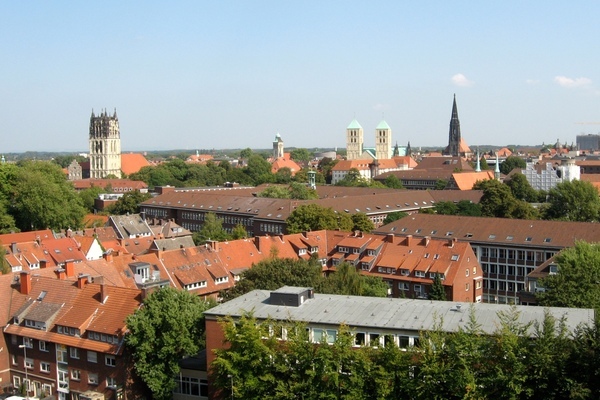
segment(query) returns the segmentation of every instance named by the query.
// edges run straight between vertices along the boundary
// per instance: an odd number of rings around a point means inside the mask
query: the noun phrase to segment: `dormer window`
[[[415,271],[415,275],[416,277],[425,278],[426,274],[424,271]]]
[[[305,255],[307,253],[307,249],[303,248],[302,248],[298,250],[298,255]]]
[[[312,246],[310,250],[312,254],[313,253],[318,252],[318,246]]]
[[[549,267],[549,273],[550,275],[554,275],[558,273],[558,265],[552,264]]]

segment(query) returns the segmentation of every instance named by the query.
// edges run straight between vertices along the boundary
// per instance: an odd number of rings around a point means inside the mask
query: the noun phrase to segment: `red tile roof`
[[[150,166],[150,164],[147,160],[142,154],[136,153],[127,153],[129,154],[121,153],[121,170],[127,175],[129,175],[138,172],[142,168],[146,166]]]

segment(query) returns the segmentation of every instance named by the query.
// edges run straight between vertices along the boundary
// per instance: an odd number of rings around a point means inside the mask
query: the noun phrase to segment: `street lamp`
[[[27,357],[26,348],[27,348],[26,344],[23,344],[18,346],[19,348],[23,348],[24,354],[24,360],[25,378],[25,382],[26,382],[25,387],[26,393],[24,398],[29,399],[29,384],[27,368]]]
[[[231,399],[233,400],[234,396],[233,380],[233,376],[232,374],[228,374],[227,377],[230,378],[231,394]]]

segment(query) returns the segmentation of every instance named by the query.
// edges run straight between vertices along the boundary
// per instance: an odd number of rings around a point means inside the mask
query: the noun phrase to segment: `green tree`
[[[485,170],[489,170],[490,168],[485,157],[483,156],[481,156],[480,161],[480,168],[482,171]]]
[[[89,212],[93,212],[94,210],[95,199],[97,199],[99,195],[103,193],[107,193],[104,188],[97,186],[93,186],[83,190],[78,193],[78,197],[79,196],[85,209]]]
[[[430,300],[434,300],[443,301],[447,300],[446,295],[446,294],[442,281],[439,275],[440,274],[436,274],[433,280],[433,283],[430,291],[428,296]]]
[[[478,181],[474,186],[474,190],[483,190],[483,195],[480,202],[482,216],[505,218],[536,219],[537,213],[529,203],[519,200],[514,197],[509,187],[496,180],[486,180],[484,181]]]
[[[262,156],[256,154],[251,156],[248,160],[247,166],[244,170],[244,173],[250,177],[255,184],[267,183],[268,182],[273,182],[275,178],[271,171],[271,164],[265,160]]]
[[[359,231],[368,233],[375,229],[375,225],[374,224],[365,213],[359,212],[352,215],[351,217],[353,224],[352,231]]]
[[[540,305],[555,307],[600,308],[600,263],[600,245],[588,243],[583,241],[577,241],[573,247],[565,249],[555,256],[555,261],[558,267],[558,273],[549,275],[539,281],[539,285],[545,288],[545,292],[537,292],[536,296]]]
[[[400,179],[395,175],[394,174],[390,174],[384,181],[384,185],[389,188],[398,189],[404,189],[404,187]]]
[[[125,193],[112,205],[108,207],[108,212],[111,214],[120,215],[131,214],[135,214],[139,212],[139,205],[143,202],[151,198],[153,196],[149,193],[142,193],[138,190],[133,190],[135,191]]]
[[[289,216],[286,221],[288,233],[298,233],[306,231],[321,230],[323,229],[332,230],[338,229],[346,231],[351,231],[353,224],[351,217],[347,214],[336,213],[332,208],[327,208],[314,204],[304,204],[296,208]]]
[[[288,167],[283,167],[278,170],[275,174],[275,181],[276,183],[285,184],[290,183],[292,179],[292,172],[290,168]]]
[[[548,198],[549,206],[546,211],[545,219],[553,219],[584,222],[591,222],[598,221],[600,209],[600,198],[597,190],[590,182],[578,180],[561,182],[555,187],[549,191]]]
[[[394,212],[387,214],[387,215],[383,222],[384,225],[388,224],[397,220],[405,217],[409,215],[409,214],[405,212],[397,211],[398,212]]]
[[[145,300],[143,306],[127,318],[126,323],[129,332],[125,338],[126,344],[132,351],[135,371],[149,388],[154,399],[170,399],[175,385],[173,377],[178,375],[180,369],[179,362],[182,358],[196,354],[204,345],[204,312],[214,304],[203,301],[197,296],[185,291],[167,287],[158,290],[150,294]]]
[[[444,190],[448,185],[448,181],[443,179],[439,179],[436,181],[435,190]]]
[[[317,191],[307,186],[306,184],[297,182],[291,182],[288,189],[289,189],[290,197],[292,199],[301,200],[305,200],[318,199],[319,197]]]
[[[437,202],[434,206],[435,213],[442,215],[457,215],[458,209],[457,204],[456,204],[452,201],[440,201],[442,202]]]
[[[256,289],[269,290],[275,290],[283,286],[313,287],[316,289],[323,285],[322,268],[320,264],[317,260],[312,258],[308,260],[287,258],[279,258],[276,256],[259,262],[255,264],[249,269],[243,272],[237,284],[231,289],[223,294],[224,299],[228,300]]]
[[[240,154],[240,158],[244,159],[248,159],[254,154],[252,150],[253,149],[248,148],[244,148],[246,149],[241,150]]]
[[[510,188],[512,193],[515,198],[529,202],[537,202],[539,198],[539,194],[536,190],[532,188],[525,175],[518,173],[512,175],[510,180],[505,181],[505,184]]]
[[[500,165],[500,172],[505,175],[508,175],[512,170],[516,168],[525,169],[526,167],[526,161],[523,159],[517,156],[508,156]]]
[[[274,185],[266,187],[263,191],[258,193],[258,197],[276,198],[283,199],[287,199],[291,198],[291,194],[288,188],[284,186],[278,185]]]
[[[193,236],[194,243],[197,245],[204,244],[210,241],[224,241],[229,239],[231,237],[229,235],[222,226],[223,221],[213,212],[210,212],[206,214],[204,222],[200,231],[194,233]]]
[[[231,235],[231,239],[234,240],[244,239],[248,237],[248,233],[245,227],[241,224],[237,224],[233,229]]]
[[[304,148],[299,148],[292,150],[290,153],[290,158],[295,161],[303,162],[307,162],[311,160],[312,156],[308,150]]]
[[[460,200],[457,204],[457,215],[468,216],[481,216],[482,214],[480,205],[468,200]]]
[[[10,211],[15,220],[17,227],[24,231],[48,228],[58,230],[70,227],[72,228],[81,227],[83,223],[83,218],[86,212],[71,183],[67,181],[65,176],[57,163],[38,161],[36,162],[24,162],[12,171],[15,175],[11,178],[15,184],[11,187],[9,200],[11,205]]]
[[[388,293],[388,286],[381,278],[370,276],[362,275],[357,271],[356,267],[346,262],[343,262],[336,267],[335,272],[328,275],[324,282],[322,287],[316,289],[319,293],[363,296],[382,297],[386,297]]]

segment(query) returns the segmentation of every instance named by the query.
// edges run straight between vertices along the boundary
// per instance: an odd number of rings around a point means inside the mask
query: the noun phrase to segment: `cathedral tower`
[[[350,160],[359,159],[363,152],[363,148],[364,136],[363,129],[356,119],[354,119],[347,128],[346,132],[347,134],[347,143],[346,147],[347,155],[347,159]]]
[[[443,154],[455,157],[461,156],[460,155],[461,133],[460,128],[460,124],[458,116],[456,101],[456,97],[454,94],[454,98],[452,112],[449,131],[449,139],[448,146]]]
[[[116,109],[111,117],[106,111],[102,112],[97,116],[92,112],[90,120],[89,135],[90,159],[90,178],[104,178],[109,175],[113,175],[121,179],[121,148],[119,124]]]
[[[376,159],[390,159],[392,154],[392,133],[391,129],[383,119],[376,128],[375,149]]]
[[[273,159],[283,158],[284,156],[284,143],[279,133],[277,133],[273,142]]]

